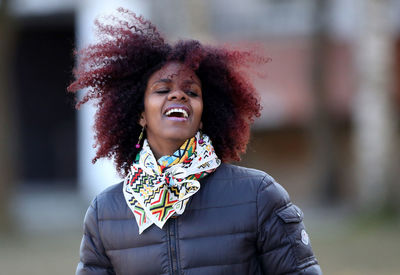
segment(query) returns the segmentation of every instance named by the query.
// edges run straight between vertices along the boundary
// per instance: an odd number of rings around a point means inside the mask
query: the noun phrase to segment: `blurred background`
[[[73,49],[82,47],[93,41],[93,19],[99,15],[114,12],[116,7],[123,6],[150,19],[169,40],[194,38],[209,44],[226,44],[236,46],[257,45],[273,60],[258,71],[268,77],[253,79],[264,105],[262,116],[254,125],[248,151],[239,164],[267,171],[290,192],[292,200],[304,210],[306,223],[315,253],[325,274],[400,274],[400,163],[399,159],[400,69],[400,0],[170,0],[166,1],[46,0],[0,0],[0,274],[73,274],[78,261],[83,217],[91,199],[106,186],[119,181],[109,160],[92,165],[90,161],[94,155],[91,124],[94,108],[88,105],[78,112],[74,110],[74,98],[65,91],[71,81],[74,62]]]

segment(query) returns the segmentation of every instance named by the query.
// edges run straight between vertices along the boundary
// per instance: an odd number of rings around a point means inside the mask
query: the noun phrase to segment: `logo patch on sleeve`
[[[301,240],[303,244],[308,245],[309,243],[309,237],[306,231],[303,229],[301,232]]]

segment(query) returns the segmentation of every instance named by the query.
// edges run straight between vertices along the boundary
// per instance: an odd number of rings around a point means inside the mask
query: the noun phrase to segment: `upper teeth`
[[[189,117],[188,116],[188,112],[187,114],[186,110],[179,108],[175,108],[168,110],[166,113],[167,116],[171,114],[172,113],[182,113],[185,118]]]

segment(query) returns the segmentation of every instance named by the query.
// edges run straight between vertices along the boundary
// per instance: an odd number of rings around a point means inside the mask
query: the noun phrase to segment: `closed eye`
[[[169,90],[165,89],[161,89],[163,90],[157,90],[156,93],[160,94],[164,94],[169,92]]]
[[[186,90],[186,94],[192,97],[197,97],[198,95],[198,93],[194,91],[189,91],[191,90],[187,91]]]

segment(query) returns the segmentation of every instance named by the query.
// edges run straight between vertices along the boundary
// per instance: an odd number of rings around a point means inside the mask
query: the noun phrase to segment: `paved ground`
[[[78,260],[78,253],[81,236],[81,221],[85,207],[74,193],[63,192],[61,195],[40,193],[44,196],[34,196],[36,201],[22,200],[25,204],[25,208],[16,214],[19,218],[19,230],[12,235],[6,236],[0,236],[0,275],[45,275],[49,274],[66,275],[73,274]],[[314,250],[325,274],[342,275],[396,275],[400,274],[400,223],[390,222],[377,218],[365,220],[351,218],[344,210],[331,210],[306,211],[306,222]],[[51,211],[47,209],[49,203],[54,206]],[[40,220],[35,222],[34,216],[41,216]]]
[[[312,245],[325,274],[346,275],[396,275],[400,274],[400,226],[398,222],[378,221],[372,223],[356,221],[343,220],[335,224],[327,222],[325,225],[315,226],[309,230],[312,237]],[[329,221],[329,215],[325,218]]]

